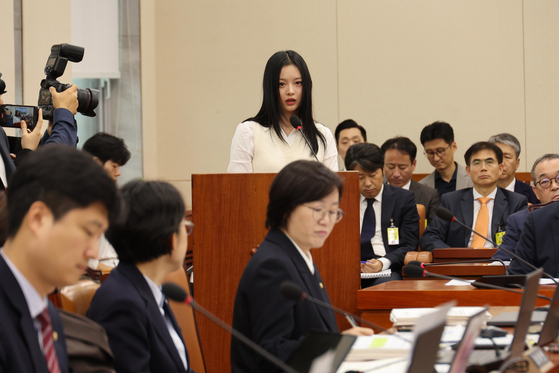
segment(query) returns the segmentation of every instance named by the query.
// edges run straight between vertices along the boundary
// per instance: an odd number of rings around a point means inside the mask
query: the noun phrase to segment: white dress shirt
[[[168,300],[163,300],[163,294],[160,286],[158,286],[147,276],[143,274],[144,277],[153,294],[155,300],[161,314],[165,321],[167,328],[172,339],[183,363],[186,370],[188,370],[188,367],[186,357],[186,348],[182,340],[175,329],[171,322],[169,317],[165,317],[165,313],[163,307],[163,302]]]
[[[371,239],[371,243],[373,250],[374,254],[380,257],[382,257],[378,259],[384,264],[382,270],[388,269],[391,265],[391,261],[383,256],[387,255],[386,254],[386,250],[383,242],[381,222],[382,208],[382,197],[384,185],[382,185],[381,189],[377,196],[375,197],[375,201],[373,202],[373,206],[375,213],[375,236]],[[362,228],[364,215],[365,211],[367,207],[367,199],[361,195],[360,212],[360,233]]]
[[[411,185],[411,178],[405,185],[401,187],[402,189],[409,190]],[[390,183],[387,184],[391,185]]]
[[[494,206],[495,197],[497,192],[497,187],[495,190],[486,197],[491,198],[487,205],[489,217],[488,222],[488,238],[492,239],[491,237],[492,233],[491,231],[493,210]],[[478,214],[481,208],[481,202],[476,198],[483,197],[475,188],[473,188],[474,208],[474,215],[473,224],[472,228],[475,229]],[[490,241],[485,241],[484,248],[494,248],[494,245]],[[470,234],[470,238],[468,242],[468,247],[470,247],[473,240],[474,233],[473,232]]]
[[[41,325],[36,318],[47,308],[48,302],[47,297],[41,297],[37,291],[26,278],[4,253],[0,248],[0,253],[16,279],[22,291],[28,307],[36,331],[39,345],[43,350],[43,340],[41,334]]]
[[[309,252],[308,256],[298,245],[286,232],[283,232],[289,239],[293,244],[297,250],[301,255],[305,261],[312,275],[313,274],[314,276],[314,267],[311,253]]]
[[[514,192],[514,190],[516,182],[516,178],[514,178],[512,182],[505,188],[503,188],[509,191]]]

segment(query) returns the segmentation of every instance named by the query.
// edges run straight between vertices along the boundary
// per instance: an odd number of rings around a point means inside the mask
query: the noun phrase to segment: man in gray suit
[[[454,161],[454,154],[457,149],[457,145],[454,139],[454,133],[452,128],[447,122],[434,122],[423,129],[421,133],[420,139],[424,149],[424,153],[433,167],[435,167],[435,171],[420,181],[420,183],[438,189],[440,199],[446,193],[466,188],[473,187],[473,182],[466,172],[465,168]]]
[[[431,187],[424,185],[412,180],[412,175],[415,170],[417,159],[416,161],[417,148],[413,142],[407,137],[396,137],[386,141],[381,148],[384,154],[384,174],[388,184],[412,191],[414,194],[416,203],[425,206],[425,213],[426,217],[430,222],[435,216],[437,207],[439,207],[439,195],[437,190]]]

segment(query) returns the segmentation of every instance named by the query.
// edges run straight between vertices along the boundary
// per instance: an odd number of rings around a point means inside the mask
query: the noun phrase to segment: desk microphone
[[[432,277],[450,280],[454,280],[464,282],[470,285],[472,284],[468,280],[442,275],[426,271],[423,267],[423,263],[416,261],[410,261],[407,266],[403,267],[403,271],[407,276],[417,278]],[[524,291],[515,290],[487,283],[480,283],[476,286],[492,289],[501,290],[524,295]],[[553,300],[551,298],[538,294],[537,297],[551,302]]]
[[[431,263],[423,263],[424,266],[436,266],[441,265],[460,264],[476,263],[491,262],[498,261],[504,267],[505,275],[509,275],[507,267],[504,262],[500,259],[476,259],[478,260],[463,261],[451,262]]]
[[[171,282],[168,282],[162,285],[162,291],[168,299],[189,305],[196,310],[241,341],[246,345],[284,371],[290,373],[298,373],[296,370],[287,365],[287,364],[271,354],[238,331],[234,329],[198,304],[191,296],[187,295],[183,288],[178,285]]]
[[[499,246],[495,242],[488,238],[480,234],[470,227],[456,219],[452,212],[447,209],[439,206],[436,210],[436,215],[443,220],[451,223],[455,222],[466,228],[477,235],[493,244],[497,248],[503,250],[514,258],[529,266],[531,268],[535,270],[539,269],[532,264],[528,262],[522,258],[508,250]],[[557,286],[557,282],[554,277],[543,271],[543,275],[553,280]]]
[[[317,162],[321,162],[318,159],[316,154],[312,147],[307,138],[302,130],[302,123],[299,117],[298,117],[294,115],[290,117],[290,122],[293,127],[302,134],[303,137],[310,149]]]
[[[375,328],[388,333],[396,337],[409,343],[411,343],[411,341],[382,327],[367,320],[365,320],[356,315],[352,314],[313,297],[303,292],[299,285],[293,282],[289,281],[284,281],[280,286],[280,291],[286,298],[298,301],[299,300],[307,300],[320,306],[340,314],[347,317],[348,315],[352,317],[362,323],[372,328]]]

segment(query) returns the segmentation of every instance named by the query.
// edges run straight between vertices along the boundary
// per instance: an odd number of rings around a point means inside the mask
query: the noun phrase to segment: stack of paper
[[[407,326],[412,326],[416,324],[418,318],[423,315],[434,312],[435,308],[405,308],[401,309],[393,309],[390,315],[390,319],[396,327]],[[479,312],[485,308],[483,307],[452,307],[447,315],[447,325],[465,325],[471,316]],[[490,320],[491,315],[486,311],[486,320]]]
[[[381,359],[396,357],[406,357],[409,355],[412,344],[413,335],[410,333],[398,333],[411,342],[407,342],[393,335],[385,335],[361,336],[357,338],[345,360],[346,361],[357,361]]]

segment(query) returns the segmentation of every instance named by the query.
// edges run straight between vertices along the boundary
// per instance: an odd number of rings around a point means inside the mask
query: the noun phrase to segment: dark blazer
[[[436,217],[427,227],[421,238],[421,249],[429,251],[437,248],[460,247],[467,247],[471,232],[457,223],[450,223]],[[527,205],[526,197],[498,187],[494,202],[490,237],[494,242],[499,225],[502,231],[506,231],[508,217],[515,212],[526,209]],[[473,227],[474,209],[473,188],[468,188],[445,194],[441,199],[441,206],[451,211],[458,220],[470,227]]]
[[[527,199],[529,203],[533,204],[537,204],[541,203],[533,191],[532,187],[525,183],[517,179],[515,183],[514,190],[514,192],[524,195]]]
[[[10,149],[8,139],[4,129],[0,127],[0,155],[5,166],[7,180],[9,181],[9,179],[12,173],[16,171],[16,167],[10,155]]]
[[[275,356],[285,362],[311,330],[338,332],[335,316],[333,312],[308,301],[296,301],[285,298],[279,291],[280,284],[285,281],[291,281],[299,285],[304,292],[325,302],[330,303],[328,295],[322,284],[322,280],[316,266],[314,266],[314,276],[310,271],[306,263],[289,238],[281,230],[270,230],[257,251],[246,266],[238,286],[234,306],[233,327]],[[231,364],[233,373],[279,372],[277,368],[254,352],[236,339],[231,339]]]
[[[537,267],[543,267],[543,271],[555,277],[559,277],[559,202],[546,207],[530,212],[527,217],[517,246],[515,252],[518,256]],[[510,274],[523,274],[531,272],[532,269],[514,258],[509,267]]]
[[[29,311],[28,305],[19,284],[4,259],[0,255],[0,365],[0,372],[49,373],[46,360],[39,344],[38,335]],[[57,334],[57,338],[54,342],[60,369],[62,373],[69,373],[66,343],[62,323],[54,306],[49,302],[48,307],[53,329]]]
[[[517,212],[509,216],[507,222],[506,234],[504,235],[502,243],[500,246],[514,253],[517,245],[526,219],[528,215],[528,210],[526,209]],[[504,260],[510,260],[512,256],[499,248],[492,258]]]
[[[426,219],[430,222],[435,218],[436,214],[436,210],[439,206],[440,202],[439,195],[437,189],[428,186],[417,182],[411,179],[410,189],[408,189],[414,193],[416,204],[420,204],[425,206],[426,212]]]
[[[386,253],[385,257],[391,261],[391,268],[393,272],[403,266],[405,256],[407,252],[417,250],[419,242],[419,217],[417,210],[414,194],[407,190],[389,185],[384,185],[382,197],[381,227],[383,242],[385,247]],[[393,219],[394,226],[399,228],[399,245],[388,245],[388,239],[387,230],[391,225],[390,219]],[[362,250],[362,260],[372,259],[370,257],[366,257],[365,252],[371,252]]]
[[[147,282],[136,266],[132,264],[120,263],[97,291],[92,300],[87,316],[105,328],[114,357],[114,366],[117,373],[128,372],[133,373],[162,372],[171,373],[178,372],[182,373],[187,372],[168,331],[166,323],[156,303],[152,292]],[[182,340],[182,333],[171,310],[169,315],[172,323]],[[187,353],[188,372],[192,372]]]

